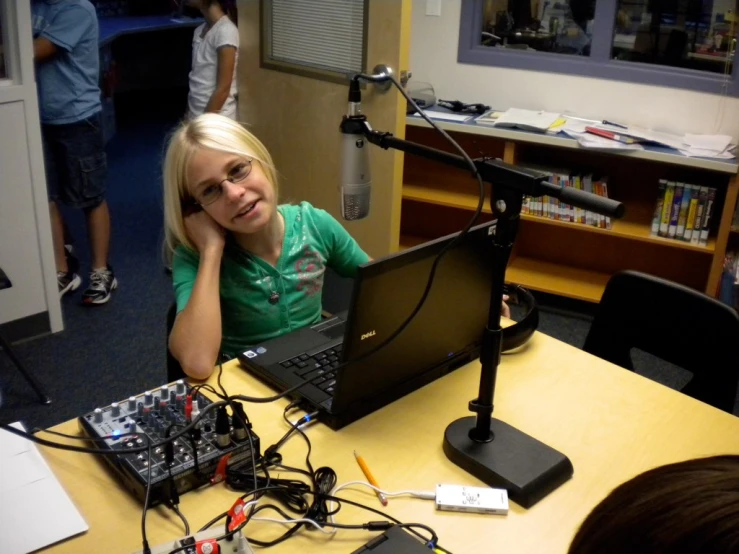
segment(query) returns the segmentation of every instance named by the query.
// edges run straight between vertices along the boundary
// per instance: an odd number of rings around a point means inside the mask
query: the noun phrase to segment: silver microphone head
[[[343,135],[342,142],[341,171],[341,210],[342,218],[349,221],[361,219],[367,217],[370,211],[371,181],[369,155],[367,149],[369,145],[362,136],[357,134],[348,133]]]

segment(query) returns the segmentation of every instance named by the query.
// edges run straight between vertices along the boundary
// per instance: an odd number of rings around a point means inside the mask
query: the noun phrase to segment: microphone
[[[342,134],[341,159],[341,178],[340,182],[341,202],[341,214],[343,219],[350,221],[366,218],[369,214],[370,206],[371,180],[368,143],[364,136],[363,131],[368,125],[365,116],[361,114],[361,95],[358,79],[352,79],[350,83],[348,113],[342,119],[340,130]]]

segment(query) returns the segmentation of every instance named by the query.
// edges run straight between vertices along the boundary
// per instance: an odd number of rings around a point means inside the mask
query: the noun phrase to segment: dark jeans
[[[106,188],[107,162],[101,123],[101,112],[75,123],[60,125],[41,125],[49,200],[57,200],[69,206],[84,209],[97,207],[103,202]]]

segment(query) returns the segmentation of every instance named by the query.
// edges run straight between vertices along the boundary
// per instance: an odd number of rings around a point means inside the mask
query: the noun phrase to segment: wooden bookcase
[[[438,122],[473,158],[487,156],[519,164],[533,164],[608,177],[609,196],[626,203],[626,216],[613,222],[611,230],[523,214],[515,247],[507,271],[507,280],[534,290],[597,303],[610,276],[623,269],[634,269],[666,278],[716,296],[739,185],[736,162],[691,158],[675,154],[667,149],[653,149],[616,154],[584,149],[568,138],[492,128],[463,123]],[[477,204],[478,184],[467,172],[438,164],[407,154],[404,160],[404,177],[399,245],[404,248],[460,230],[469,219]],[[717,191],[708,245],[701,246],[649,235],[660,178],[715,187]],[[408,117],[405,138],[447,151],[453,151],[450,145],[421,119]],[[490,220],[489,203],[486,199],[484,218]]]

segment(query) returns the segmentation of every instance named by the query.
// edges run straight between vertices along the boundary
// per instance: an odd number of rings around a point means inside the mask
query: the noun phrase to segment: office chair
[[[630,370],[634,370],[630,353],[632,348],[637,348],[692,372],[694,376],[681,392],[732,414],[739,382],[739,357],[735,351],[739,333],[739,316],[735,310],[713,298],[680,284],[635,271],[624,271],[613,276],[608,282],[583,348],[587,352]]]
[[[4,351],[30,386],[38,396],[39,400],[42,404],[50,404],[51,400],[44,390],[40,383],[36,379],[22,363],[13,350],[10,343],[0,330],[0,346]],[[10,280],[0,267],[0,290],[11,288],[12,284]]]

